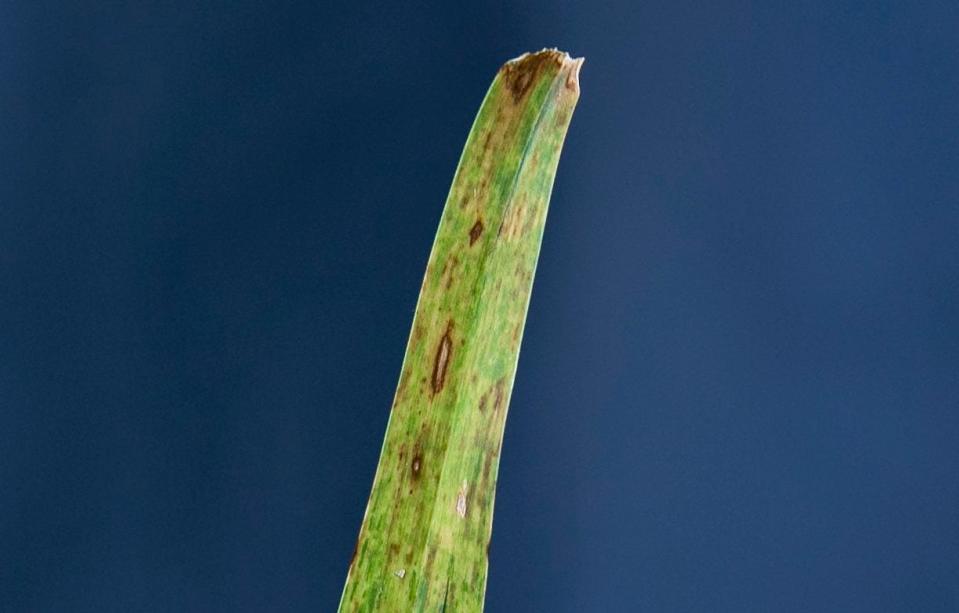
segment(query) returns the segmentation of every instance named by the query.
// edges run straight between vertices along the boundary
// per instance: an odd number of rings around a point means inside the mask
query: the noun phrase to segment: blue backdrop
[[[241,2],[121,6],[90,2],[6,2],[0,10],[0,611],[332,611],[337,601],[368,493],[426,259],[456,162],[475,112],[500,62],[525,51],[553,45],[585,57],[580,101],[559,169],[506,435],[491,554],[488,611],[958,611],[959,591],[959,7],[954,3],[492,3],[412,9],[378,3]]]

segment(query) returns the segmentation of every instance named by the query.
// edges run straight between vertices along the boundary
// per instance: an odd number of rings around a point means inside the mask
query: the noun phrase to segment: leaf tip
[[[567,88],[579,94],[579,72],[584,58],[573,58],[567,53],[554,48],[550,49],[545,48],[536,52],[528,52],[508,61],[501,67],[500,72],[505,83],[516,102],[523,98],[530,86],[547,67],[554,66],[548,71],[552,74],[558,74],[565,75]],[[552,72],[558,68],[558,72]]]

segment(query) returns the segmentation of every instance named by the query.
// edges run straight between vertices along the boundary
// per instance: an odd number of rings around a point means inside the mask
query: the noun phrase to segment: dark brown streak
[[[470,242],[471,247],[481,235],[483,231],[484,226],[481,220],[478,218],[472,227],[469,232]]]
[[[434,396],[442,390],[445,384],[446,375],[451,357],[453,345],[451,336],[452,326],[452,322],[450,322],[437,348],[431,380],[432,391]]]
[[[351,571],[355,563],[359,547],[359,539],[357,539],[353,550],[350,559],[349,568]]]

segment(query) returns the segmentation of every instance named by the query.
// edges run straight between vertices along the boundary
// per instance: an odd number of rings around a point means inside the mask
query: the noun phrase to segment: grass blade
[[[504,426],[551,190],[564,138],[579,94],[578,75],[581,62],[555,50],[545,50],[508,61],[496,75],[472,127],[447,200],[425,274],[375,479],[340,603],[340,611],[482,611],[496,481]]]

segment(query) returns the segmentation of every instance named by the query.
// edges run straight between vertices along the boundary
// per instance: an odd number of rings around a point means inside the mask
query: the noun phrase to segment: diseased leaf
[[[555,50],[545,50],[508,61],[496,75],[472,127],[449,193],[424,278],[375,479],[340,603],[340,611],[481,611],[484,599],[495,490],[503,432],[551,190],[564,138],[579,95],[578,73],[582,61]]]

